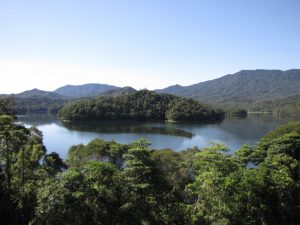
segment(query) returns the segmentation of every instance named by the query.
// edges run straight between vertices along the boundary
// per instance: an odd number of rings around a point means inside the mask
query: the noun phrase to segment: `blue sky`
[[[175,84],[187,85],[212,79],[244,69],[285,69],[299,68],[300,56],[300,0],[294,0],[146,0],[40,0],[36,1],[26,0],[0,0],[0,74],[2,78],[0,85],[0,93],[20,92],[35,87],[46,90],[52,90],[65,84],[106,83],[121,86],[129,85],[138,88],[160,88]]]

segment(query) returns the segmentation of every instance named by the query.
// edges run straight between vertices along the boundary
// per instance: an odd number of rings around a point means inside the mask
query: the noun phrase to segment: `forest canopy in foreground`
[[[233,154],[228,154],[228,148],[220,143],[200,149],[195,148],[176,153],[170,149],[151,150],[149,141],[142,139],[127,145],[96,139],[85,145],[75,145],[70,148],[66,163],[55,152],[48,154],[43,143],[43,134],[35,128],[28,129],[15,122],[13,114],[0,101],[0,220],[2,225],[32,224],[47,225],[114,224],[119,225],[186,224],[190,225],[203,224],[264,224],[268,225],[279,224],[287,225],[300,224],[300,122],[290,124],[279,128],[265,136],[253,147],[244,145]]]
[[[210,122],[217,121],[221,121],[224,117],[224,112],[213,108],[209,105],[200,103],[194,100],[182,98],[173,95],[165,94],[156,94],[154,91],[142,90],[135,93],[110,97],[99,96],[99,97],[72,102],[64,106],[61,112],[62,119],[72,121],[103,120],[162,120],[185,121],[206,121]]]

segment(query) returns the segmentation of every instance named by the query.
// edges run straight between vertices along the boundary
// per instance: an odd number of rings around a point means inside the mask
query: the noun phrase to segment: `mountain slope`
[[[137,90],[131,87],[127,86],[128,87],[124,87],[116,89],[112,89],[101,93],[100,95],[103,96],[115,96],[127,94],[131,94],[137,92]]]
[[[61,95],[70,97],[75,98],[87,97],[94,96],[98,95],[106,91],[114,89],[116,89],[120,88],[112,85],[103,84],[89,83],[91,84],[77,85],[68,85],[58,88],[53,92]]]
[[[300,94],[300,70],[298,69],[284,71],[278,70],[243,70],[234,74],[227,75],[220,78],[184,87],[177,85],[168,87],[164,89],[156,90],[159,93],[167,93],[192,98],[211,103],[230,103],[228,102],[237,103],[247,101],[251,102],[254,101],[261,101],[272,100],[293,95]]]
[[[37,89],[31,89],[33,90],[28,90],[18,94],[15,94],[15,97],[20,98],[45,98],[55,100],[60,99],[64,99],[65,97],[56,93],[47,91],[45,91]]]
[[[299,94],[295,95],[294,95],[277,99],[276,99],[272,101],[266,101],[256,102],[250,106],[249,110],[252,111],[266,111],[279,115],[300,115],[300,95]]]

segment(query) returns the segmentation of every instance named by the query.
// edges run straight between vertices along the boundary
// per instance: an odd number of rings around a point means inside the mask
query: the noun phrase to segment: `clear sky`
[[[15,93],[34,88],[53,90],[65,84],[104,83],[120,86],[132,86],[136,88],[161,88],[175,84],[187,85],[212,79],[244,69],[285,69],[300,68],[300,0],[109,0],[0,0],[0,93]]]

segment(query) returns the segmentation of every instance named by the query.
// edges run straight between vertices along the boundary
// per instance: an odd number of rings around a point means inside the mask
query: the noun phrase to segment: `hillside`
[[[173,95],[165,94],[158,94],[152,91],[142,90],[131,94],[121,95],[110,97],[99,96],[95,98],[85,99],[71,102],[63,107],[61,111],[61,118],[68,121],[85,121],[108,120],[161,120],[184,121],[204,121],[209,122],[222,120],[224,116],[224,112],[220,110],[217,110],[208,105],[200,103],[194,100],[181,98]]]
[[[164,89],[156,90],[159,93],[167,93],[191,98],[209,103],[229,104],[238,105],[241,103],[248,106],[255,102],[273,100],[293,95],[300,94],[300,70],[298,69],[284,71],[278,70],[243,70],[234,74],[227,75],[220,78],[188,86],[183,86],[177,85],[168,87]]]
[[[75,98],[87,97],[96,96],[100,94],[109,90],[117,89],[120,88],[112,85],[103,84],[89,83],[91,84],[77,85],[66,85],[59,88],[53,92],[61,95],[70,97]]]
[[[120,95],[129,94],[137,92],[137,90],[131,87],[127,86],[128,87],[125,87],[114,89],[109,90],[101,93],[100,95],[103,96],[116,96]]]
[[[31,97],[25,98],[15,97],[14,100],[16,112],[19,114],[34,113],[51,113],[56,114],[63,106],[67,101],[68,100],[58,99],[53,99],[45,97]]]
[[[294,69],[285,71],[277,70],[243,70],[234,74],[230,74],[216,79],[188,86],[175,85],[159,90],[155,90],[156,93],[165,93],[193,99],[202,102],[213,105],[216,107],[225,109],[228,112],[238,112],[244,109],[247,111],[267,111],[276,114],[283,114],[290,115],[300,113],[300,69]],[[133,87],[125,87],[121,88],[112,85],[91,83],[82,85],[67,85],[59,88],[52,92],[34,89],[14,95],[17,100],[17,108],[23,109],[19,111],[37,111],[45,111],[48,105],[55,105],[54,108],[58,110],[66,100],[99,96],[115,97],[130,94],[137,92]],[[0,95],[4,97],[9,95]]]
[[[253,103],[249,109],[251,111],[265,111],[273,113],[271,114],[282,115],[286,115],[290,116],[295,115],[300,115],[300,95],[298,94],[299,95],[294,95],[277,99],[272,101],[265,101],[257,102]]]
[[[21,93],[13,95],[18,98],[45,98],[55,100],[61,99],[65,99],[65,97],[59,94],[53,92],[45,91],[37,89],[33,89],[31,90],[25,91]]]

